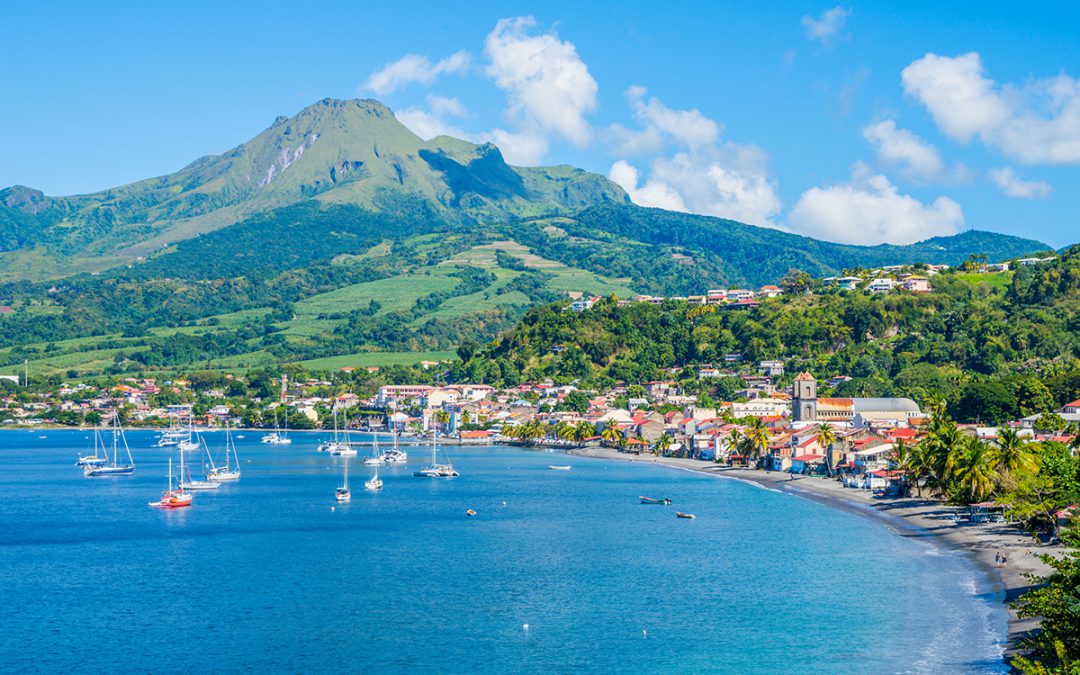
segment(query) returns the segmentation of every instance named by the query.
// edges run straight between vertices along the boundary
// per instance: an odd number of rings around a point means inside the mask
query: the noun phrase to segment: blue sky
[[[996,3],[769,3],[767,7],[689,2],[600,4],[576,2],[478,2],[452,9],[449,3],[171,3],[110,3],[104,6],[41,2],[7,7],[0,56],[4,77],[0,122],[7,132],[0,153],[0,185],[25,184],[55,195],[87,192],[173,171],[202,155],[222,152],[252,137],[280,114],[290,115],[322,97],[377,97],[421,136],[444,130],[500,144],[509,160],[521,163],[569,163],[613,177],[640,203],[719,215],[839,241],[902,243],[972,228],[1030,236],[1058,246],[1078,241],[1080,138],[1080,6]]]

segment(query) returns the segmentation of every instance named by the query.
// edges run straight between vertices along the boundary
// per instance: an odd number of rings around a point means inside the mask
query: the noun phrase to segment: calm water
[[[340,672],[999,672],[1006,614],[966,560],[895,535],[868,519],[732,480],[621,462],[567,458],[507,448],[449,449],[463,477],[447,481],[413,478],[410,471],[423,460],[421,449],[410,448],[410,466],[384,471],[385,490],[375,495],[361,490],[365,467],[352,461],[353,502],[331,509],[342,460],[314,452],[319,435],[295,433],[292,447],[261,446],[255,432],[238,442],[244,478],[213,493],[197,493],[193,508],[169,513],[146,507],[164,488],[168,450],[149,448],[156,434],[130,432],[137,468],[135,477],[86,479],[72,463],[89,442],[85,432],[0,431],[0,671],[156,672],[235,671]],[[673,498],[674,507],[639,506],[638,494]],[[675,508],[697,513],[694,521],[675,519]],[[546,470],[552,462],[573,464],[569,473]],[[213,448],[222,442],[221,434],[206,435]]]

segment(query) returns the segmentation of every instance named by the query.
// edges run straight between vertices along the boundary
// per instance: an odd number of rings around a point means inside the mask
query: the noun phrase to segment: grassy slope
[[[291,343],[317,342],[321,335],[329,334],[344,321],[327,317],[336,314],[345,314],[376,300],[382,305],[378,314],[409,309],[418,299],[432,293],[450,291],[461,282],[451,275],[464,266],[482,267],[493,273],[497,279],[482,291],[449,299],[436,310],[417,319],[418,324],[433,318],[451,320],[499,307],[528,306],[530,299],[519,291],[498,291],[523,273],[497,266],[496,251],[501,250],[521,260],[526,266],[553,275],[546,285],[554,291],[582,291],[600,294],[614,293],[625,298],[636,293],[624,279],[613,279],[536,256],[527,248],[513,241],[501,241],[469,249],[440,264],[416,270],[401,276],[345,286],[330,292],[314,295],[296,303],[293,319],[275,325]],[[80,374],[99,371],[112,365],[117,355],[145,349],[138,338],[123,338],[119,333],[49,343],[52,349],[29,362],[31,372],[49,374],[74,371]],[[302,363],[315,368],[363,367],[454,358],[453,352],[383,352],[371,351],[309,360]],[[230,330],[246,322],[263,320],[270,311],[269,307],[228,313],[200,320],[194,325],[151,329],[148,334],[158,337],[180,334],[197,335]],[[209,367],[225,370],[240,371],[273,363],[276,358],[252,344],[252,352],[186,365],[187,369]],[[421,249],[441,245],[437,235],[410,238],[410,243]],[[121,345],[98,349],[92,348],[107,341]],[[386,250],[377,246],[369,255],[386,254]],[[47,343],[27,346],[44,351]],[[0,350],[0,358],[12,352],[9,348]],[[158,372],[165,373],[183,368],[168,367]],[[12,366],[1,369],[4,373],[16,367]],[[47,306],[34,311],[50,311]]]

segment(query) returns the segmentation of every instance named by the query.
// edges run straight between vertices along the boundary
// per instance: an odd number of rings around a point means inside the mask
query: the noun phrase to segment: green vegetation
[[[1080,396],[1080,246],[1073,247],[1054,261],[1018,270],[1006,292],[984,284],[971,284],[962,274],[946,273],[934,276],[935,292],[921,295],[902,293],[871,295],[822,287],[811,295],[798,293],[771,300],[754,309],[691,307],[684,302],[668,301],[659,306],[635,302],[623,307],[609,297],[580,314],[569,311],[565,302],[529,310],[519,325],[454,368],[453,377],[461,381],[478,380],[500,385],[547,377],[563,382],[578,380],[603,385],[614,381],[641,382],[670,376],[669,369],[691,390],[703,387],[713,396],[731,395],[728,383],[700,384],[690,366],[706,363],[723,364],[726,354],[738,354],[747,362],[779,358],[786,362],[789,375],[807,369],[823,380],[836,374],[853,377],[831,393],[847,396],[909,396],[924,404],[936,395],[947,400],[951,412],[963,420],[993,423],[1048,411]]]

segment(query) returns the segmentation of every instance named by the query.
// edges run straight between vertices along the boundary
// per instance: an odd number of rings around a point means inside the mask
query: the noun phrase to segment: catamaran
[[[283,431],[278,428],[277,414],[275,408],[274,415],[274,431],[268,434],[264,434],[261,439],[261,443],[276,444],[291,444],[291,439],[287,436],[288,424],[288,414],[286,410],[285,419],[285,427]]]
[[[349,437],[349,432],[347,426],[340,436],[337,435],[337,421],[335,416],[335,438],[337,439],[328,450],[331,455],[349,457],[357,455],[357,450],[350,444]]]
[[[433,427],[432,434],[432,453],[431,464],[427,466],[423,466],[412,474],[417,477],[440,478],[456,477],[460,475],[454,468],[451,463],[439,464],[437,458],[436,431]]]
[[[223,467],[216,467],[211,456],[211,466],[206,476],[208,481],[219,482],[227,482],[238,481],[240,478],[240,463],[237,456],[235,444],[232,437],[231,428],[227,428],[226,432],[225,463]]]
[[[169,461],[169,474],[168,472],[169,485],[168,489],[164,491],[160,500],[156,502],[152,502],[148,503],[149,506],[157,508],[165,508],[169,509],[190,506],[192,502],[193,496],[191,493],[185,492],[182,486],[178,489],[174,490],[172,486],[172,480],[173,476],[172,467],[172,459],[170,456]]]
[[[336,489],[335,496],[337,502],[351,501],[351,494],[348,485],[348,459],[347,455],[344,462],[343,475],[343,482],[341,486]]]
[[[111,430],[112,436],[112,451],[110,456],[108,447],[102,442],[103,452],[109,459],[104,463],[84,465],[84,476],[90,477],[95,476],[115,476],[132,475],[135,469],[131,453],[122,429],[120,425],[118,416],[114,416]],[[127,464],[120,464],[119,452],[121,444],[126,452]]]
[[[187,431],[180,426],[178,418],[176,423],[172,425],[162,433],[154,447],[165,447],[176,446],[182,441],[188,439],[189,435]]]
[[[398,447],[398,433],[395,428],[393,436],[393,448],[385,453],[383,456],[383,461],[388,464],[403,464],[407,462],[407,453]]]
[[[220,483],[207,480],[194,480],[191,475],[190,466],[186,466],[185,461],[185,456],[186,444],[182,442],[179,447],[180,451],[179,485],[181,490],[215,490],[220,488]]]
[[[108,453],[101,438],[100,432],[100,428],[95,428],[93,437],[94,443],[94,455],[79,455],[76,465],[82,467],[102,465],[108,463]]]
[[[341,450],[348,449],[347,437],[343,439],[339,430],[338,413],[337,403],[335,402],[332,411],[334,430],[332,439],[321,444],[317,449],[320,452],[329,452],[335,455],[341,455]]]

